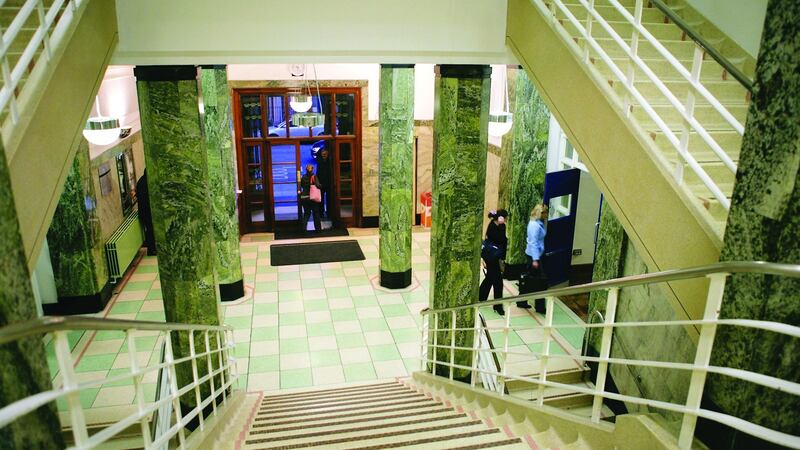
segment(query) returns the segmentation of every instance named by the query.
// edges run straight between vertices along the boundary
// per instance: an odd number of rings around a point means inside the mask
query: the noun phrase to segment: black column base
[[[380,273],[380,286],[391,289],[401,289],[407,287],[411,284],[411,278],[412,270],[410,269],[404,272],[388,272],[381,270]]]
[[[503,278],[510,280],[519,280],[522,273],[527,270],[527,263],[521,263],[519,264],[506,264],[505,269],[503,274]]]
[[[57,316],[85,314],[89,314],[102,311],[108,303],[112,295],[113,285],[110,283],[106,283],[101,291],[92,295],[59,297],[58,296],[57,303],[51,303],[42,305],[44,315]]]
[[[243,279],[236,282],[225,284],[221,284],[219,285],[221,301],[225,302],[230,301],[236,300],[244,296],[244,284]]]

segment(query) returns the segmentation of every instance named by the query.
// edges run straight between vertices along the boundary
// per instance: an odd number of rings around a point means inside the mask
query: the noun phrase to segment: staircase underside
[[[667,174],[654,155],[659,153],[652,140],[636,123],[624,118],[612,87],[598,74],[592,72],[573,52],[569,46],[578,45],[562,30],[554,28],[550,21],[544,18],[530,0],[508,0],[507,43],[528,73],[579,154],[650,271],[658,271],[709,264],[718,261],[721,239],[709,222],[701,219],[698,203]],[[700,281],[672,283],[665,289],[679,318],[701,318],[708,284]]]
[[[13,126],[8,118],[3,130],[3,137],[22,237],[29,269],[35,264],[76,152],[82,138],[82,130],[92,108],[106,68],[117,43],[116,9],[114,0],[93,0],[87,2],[82,14],[77,19],[71,34],[59,48],[53,50],[53,57],[48,65],[35,68],[25,87],[28,94],[20,98],[20,121]]]

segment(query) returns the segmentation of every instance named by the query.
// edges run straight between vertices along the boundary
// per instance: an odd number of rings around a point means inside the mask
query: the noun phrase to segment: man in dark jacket
[[[147,248],[147,253],[151,256],[156,255],[156,249],[149,198],[149,194],[147,182],[147,174],[146,169],[136,184],[136,193],[140,223],[144,230],[145,238],[144,244]]]
[[[331,217],[331,188],[332,184],[331,175],[331,161],[328,149],[327,148],[323,148],[317,157],[317,169],[316,176],[321,186],[321,190],[323,198],[320,208],[321,208],[321,216],[330,219]]]

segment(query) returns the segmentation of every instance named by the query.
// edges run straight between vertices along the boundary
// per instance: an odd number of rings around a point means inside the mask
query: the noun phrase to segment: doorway
[[[289,88],[267,88],[263,89],[234,89],[234,119],[241,200],[239,206],[240,229],[244,232],[271,232],[279,228],[297,228],[302,211],[297,191],[301,175],[308,164],[314,165],[315,173],[328,174],[327,180],[322,180],[327,199],[323,199],[324,224],[335,227],[359,226],[361,221],[361,101],[359,88],[319,88],[319,95],[313,97],[310,112],[320,114],[324,117],[323,123],[303,123],[302,117],[289,106]]]

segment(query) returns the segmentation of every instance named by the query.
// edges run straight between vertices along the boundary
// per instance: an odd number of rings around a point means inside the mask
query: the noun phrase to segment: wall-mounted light
[[[103,117],[100,112],[99,100],[96,96],[96,105],[97,116],[89,118],[83,131],[83,136],[92,144],[100,146],[108,145],[119,139],[121,131],[119,119],[110,117]]]
[[[489,117],[488,134],[499,137],[508,133],[511,129],[513,125],[513,115],[510,110],[510,98],[508,90],[507,70],[502,75],[504,87],[505,102],[505,110],[497,111],[491,111]]]

